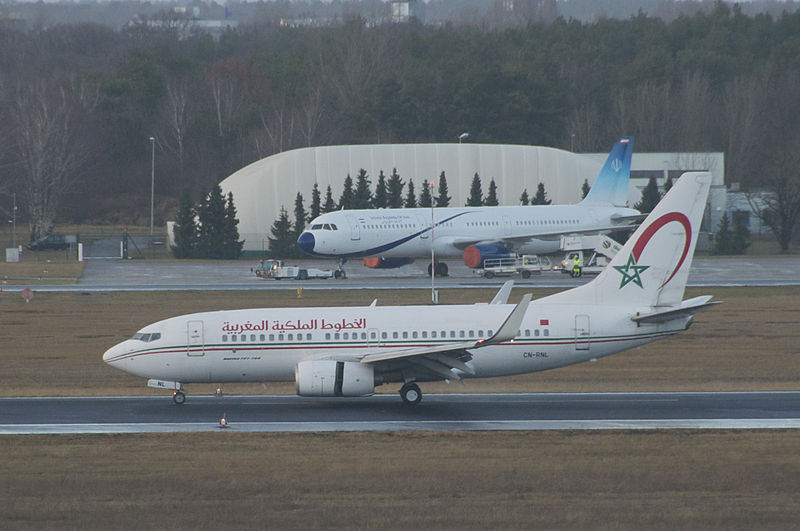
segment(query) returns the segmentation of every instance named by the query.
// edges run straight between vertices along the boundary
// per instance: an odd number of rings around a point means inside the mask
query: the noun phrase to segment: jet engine
[[[392,269],[408,265],[414,262],[414,258],[402,257],[391,258],[375,257],[368,257],[363,259],[364,265],[369,268],[386,269]]]
[[[355,362],[347,362],[331,360],[310,360],[298,362],[295,373],[297,395],[309,397],[321,397],[344,396],[350,397],[361,396],[368,396],[374,394],[374,369],[372,365]]]
[[[500,246],[492,245],[477,244],[466,247],[463,252],[462,257],[464,264],[471,268],[479,268],[484,267],[484,263],[486,259],[491,259],[512,258],[516,254],[510,250]]]

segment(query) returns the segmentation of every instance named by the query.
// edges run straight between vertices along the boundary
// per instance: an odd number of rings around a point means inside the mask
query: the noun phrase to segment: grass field
[[[5,529],[477,529],[714,529],[737,530],[796,529],[800,518],[800,460],[798,431],[683,431],[565,432],[246,434],[223,432],[203,434],[0,437],[0,527]]]
[[[154,394],[162,392],[146,388],[145,381],[109,367],[100,361],[103,352],[110,346],[126,338],[146,324],[171,316],[204,310],[285,306],[367,305],[376,296],[381,304],[426,304],[430,294],[425,290],[403,290],[391,291],[345,290],[341,291],[306,291],[301,300],[292,292],[202,292],[38,293],[27,305],[18,293],[0,293],[0,382],[0,396]],[[800,376],[800,287],[770,288],[713,288],[688,291],[687,297],[710,292],[725,303],[697,315],[692,329],[675,337],[593,362],[547,372],[498,379],[470,380],[466,387],[436,383],[423,385],[424,392],[637,391],[797,390]],[[441,290],[441,303],[485,301],[492,297],[494,290]],[[294,384],[271,384],[265,388],[258,384],[225,385],[226,393],[271,393],[294,392]],[[211,393],[215,386],[189,385],[188,394]],[[378,387],[379,392],[396,392],[398,385]],[[518,300],[523,290],[515,290],[511,300]],[[536,298],[553,291],[535,290]]]
[[[184,529],[255,528],[310,529],[329,528],[534,529],[790,529],[799,526],[800,434],[797,430],[726,431],[653,431],[253,434],[226,432],[148,435],[0,436],[0,529]],[[146,394],[167,394],[144,386],[146,382],[106,366],[100,358],[104,350],[154,320],[195,311],[267,306],[314,306],[367,304],[376,296],[381,304],[426,304],[428,290],[368,291],[307,291],[301,300],[292,292],[55,293],[39,293],[27,305],[18,293],[0,293],[0,393],[4,396]],[[797,390],[800,379],[800,287],[689,289],[687,297],[709,292],[726,303],[698,315],[692,329],[675,337],[592,363],[511,378],[469,381],[466,387],[425,383],[423,392],[750,390]],[[487,301],[495,290],[441,290],[441,303]],[[225,386],[226,393],[293,393],[293,384]],[[189,394],[211,393],[214,386],[189,386]],[[384,386],[379,391],[396,393],[397,386]],[[536,298],[550,292],[535,289]]]

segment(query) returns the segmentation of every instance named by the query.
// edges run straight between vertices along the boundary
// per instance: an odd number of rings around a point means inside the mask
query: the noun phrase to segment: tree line
[[[184,190],[196,201],[217,182],[234,171],[265,156],[298,147],[340,144],[454,141],[466,130],[474,142],[544,145],[597,153],[622,134],[635,135],[641,151],[726,152],[726,180],[739,183],[744,190],[768,190],[775,199],[763,215],[774,222],[782,246],[792,240],[800,213],[800,129],[796,127],[800,101],[800,13],[747,16],[740,7],[721,4],[667,21],[641,13],[626,20],[602,19],[589,23],[560,19],[504,29],[478,26],[366,25],[358,17],[330,27],[283,27],[268,21],[225,32],[218,40],[203,34],[184,34],[179,27],[142,23],[115,30],[94,24],[64,25],[23,30],[0,24],[0,195],[17,194],[20,218],[29,221],[33,239],[49,232],[56,221],[145,224],[149,216],[151,156],[155,159],[156,220],[162,222],[173,215]]]

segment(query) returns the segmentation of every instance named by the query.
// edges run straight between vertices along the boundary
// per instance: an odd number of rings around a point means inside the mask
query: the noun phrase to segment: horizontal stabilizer
[[[701,296],[681,302],[681,306],[662,311],[633,316],[631,319],[639,324],[652,323],[661,323],[672,320],[689,316],[723,302],[719,301],[708,302],[713,296]]]

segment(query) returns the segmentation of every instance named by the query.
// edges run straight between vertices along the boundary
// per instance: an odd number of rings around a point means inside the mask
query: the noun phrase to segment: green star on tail
[[[641,288],[644,288],[640,276],[640,274],[649,268],[650,266],[637,265],[632,253],[624,266],[613,266],[616,270],[622,274],[622,279],[619,288],[621,289],[629,283],[633,282]]]

